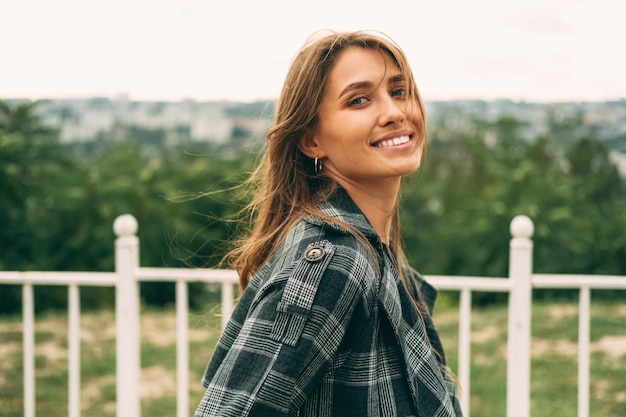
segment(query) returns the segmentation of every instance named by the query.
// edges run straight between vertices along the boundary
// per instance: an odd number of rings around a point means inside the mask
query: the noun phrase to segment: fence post
[[[222,304],[221,319],[221,331],[223,332],[227,325],[230,319],[233,308],[233,283],[222,283],[221,288],[221,300]]]
[[[117,332],[116,349],[116,389],[117,417],[140,417],[140,398],[139,393],[140,371],[140,342],[139,307],[139,288],[136,276],[136,271],[139,267],[139,240],[136,235],[138,227],[136,219],[131,214],[125,214],[116,218],[113,227],[117,237],[115,244],[115,267],[118,280],[116,286],[116,328]]]
[[[25,282],[22,286],[23,333],[23,365],[24,391],[23,395],[24,399],[24,417],[35,417],[35,324],[34,307],[34,292],[33,285]]]
[[[530,417],[530,407],[531,313],[532,291],[531,283],[533,243],[531,239],[534,231],[534,225],[530,218],[522,215],[514,218],[509,226],[512,236],[510,243],[509,278],[511,282],[511,288],[509,302],[507,357],[507,417]]]

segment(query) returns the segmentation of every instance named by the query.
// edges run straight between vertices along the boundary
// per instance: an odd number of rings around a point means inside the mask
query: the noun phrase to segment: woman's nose
[[[405,115],[404,111],[405,103],[389,96],[380,101],[379,125],[384,126],[394,123],[398,123],[404,120]]]

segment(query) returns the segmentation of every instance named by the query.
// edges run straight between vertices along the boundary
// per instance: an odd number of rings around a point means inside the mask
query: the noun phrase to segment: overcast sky
[[[316,0],[312,1],[272,0],[0,0],[0,98],[54,98],[127,95],[133,100],[178,100],[189,98],[201,101],[222,99],[241,101],[277,98],[290,62],[300,46],[316,30],[328,28],[338,30],[373,29],[385,32],[401,46],[408,56],[424,99],[431,100],[474,98],[481,99],[503,98],[532,101],[594,101],[626,98],[626,0]]]

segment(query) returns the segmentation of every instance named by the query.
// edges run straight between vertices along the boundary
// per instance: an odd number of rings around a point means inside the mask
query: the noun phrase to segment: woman
[[[398,207],[401,179],[419,169],[426,142],[424,108],[405,55],[394,43],[382,36],[364,32],[328,34],[307,44],[293,61],[277,104],[275,124],[269,133],[264,158],[252,178],[257,187],[256,199],[251,206],[255,221],[252,232],[234,254],[234,267],[239,273],[243,293],[206,370],[203,383],[207,389],[195,415],[200,416],[461,416],[453,380],[431,317],[436,291],[408,266],[401,246]]]

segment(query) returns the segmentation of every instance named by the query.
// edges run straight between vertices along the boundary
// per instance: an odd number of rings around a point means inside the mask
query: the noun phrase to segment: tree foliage
[[[584,136],[577,136],[583,120],[570,118],[558,124],[558,115],[554,114],[548,132],[532,141],[525,141],[519,138],[520,121],[506,116],[491,123],[476,119],[460,130],[447,126],[444,120],[432,126],[428,155],[420,176],[411,181],[403,199],[404,229],[408,255],[417,268],[428,274],[488,276],[503,277],[508,275],[508,260],[509,224],[516,215],[528,215],[535,223],[534,246],[534,270],[544,273],[604,274],[626,275],[626,209],[625,183],[608,157],[608,151],[602,143]],[[503,298],[505,294],[478,294],[475,299],[479,304]],[[545,290],[539,296],[554,295]]]
[[[114,268],[112,223],[119,214],[130,213],[138,219],[142,266],[216,266],[229,247],[235,228],[246,226],[234,217],[240,208],[238,188],[258,160],[258,147],[238,149],[193,142],[170,147],[162,131],[131,128],[123,140],[104,137],[87,143],[61,144],[56,129],[44,126],[35,114],[36,103],[8,104],[0,101],[0,225],[0,270],[82,270],[109,271]],[[462,120],[451,116],[431,121],[428,153],[422,170],[404,183],[401,210],[406,253],[414,266],[424,274],[454,275],[507,276],[508,270],[509,223],[516,214],[527,214],[535,223],[534,269],[543,273],[626,274],[626,183],[610,160],[605,146],[582,129],[583,117],[563,115],[551,109],[547,132],[531,140],[521,139],[524,122],[508,116],[492,121],[476,118]],[[174,301],[174,287],[170,284],[142,283],[141,293],[144,303],[162,305]],[[66,306],[65,288],[37,287],[37,309]],[[0,314],[18,310],[21,301],[19,287],[3,286],[0,295]],[[112,289],[82,289],[84,306],[96,307],[113,302]],[[205,288],[198,284],[190,293],[193,308],[206,304]],[[474,300],[481,304],[497,301],[503,295],[478,294]],[[238,145],[246,138],[236,137]]]

